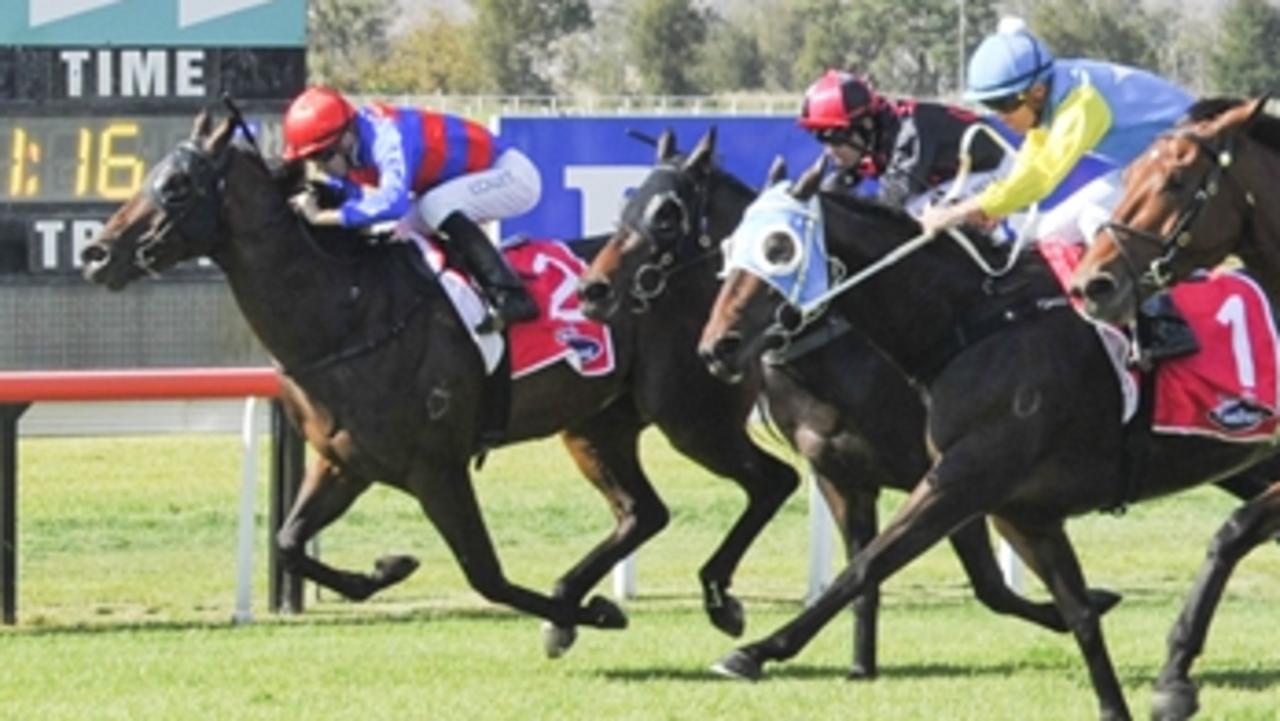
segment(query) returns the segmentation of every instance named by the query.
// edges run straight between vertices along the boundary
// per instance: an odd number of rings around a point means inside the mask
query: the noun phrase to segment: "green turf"
[[[639,562],[640,597],[626,604],[632,627],[622,632],[583,631],[576,646],[558,662],[542,658],[538,621],[487,604],[469,590],[443,545],[408,496],[376,488],[320,539],[321,556],[331,563],[366,570],[377,555],[408,551],[424,560],[417,575],[366,604],[351,604],[308,590],[309,612],[296,619],[265,615],[265,529],[260,534],[255,600],[258,624],[231,627],[240,461],[236,438],[215,436],[126,439],[24,440],[21,444],[20,625],[0,632],[0,719],[582,719],[1082,719],[1096,716],[1092,692],[1074,641],[987,613],[974,602],[948,547],[936,548],[886,584],[881,638],[882,678],[872,683],[847,683],[849,622],[842,616],[790,663],[768,666],[768,681],[754,685],[721,681],[705,669],[735,644],[709,626],[700,609],[695,573],[741,507],[741,492],[674,455],[658,435],[645,438],[646,466],[673,511],[671,527],[643,550]],[[1127,600],[1104,622],[1107,638],[1135,715],[1144,716],[1167,632],[1210,537],[1235,502],[1211,488],[1131,509],[1125,517],[1088,516],[1070,524],[1090,583],[1123,592]],[[495,453],[477,480],[486,517],[509,576],[543,590],[611,527],[608,511],[553,440]],[[1270,544],[1244,561],[1232,581],[1198,669],[1205,719],[1275,719],[1280,716],[1280,549]],[[795,614],[806,581],[807,531],[804,494],[797,494],[746,557],[734,587],[748,605],[748,639],[758,638]],[[902,498],[894,493],[882,501],[885,518]]]

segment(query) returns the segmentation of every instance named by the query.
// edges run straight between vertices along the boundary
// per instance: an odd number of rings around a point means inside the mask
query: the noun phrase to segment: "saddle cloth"
[[[511,349],[511,375],[514,380],[559,361],[566,362],[584,377],[604,375],[614,371],[615,359],[610,329],[603,324],[588,320],[581,312],[576,292],[577,282],[587,265],[563,243],[550,240],[521,240],[502,244],[504,254],[541,310],[538,319],[509,326],[508,333]],[[455,268],[446,265],[446,256],[436,241],[401,227],[400,232],[406,234],[422,253],[427,265],[433,270],[484,359],[487,374],[498,368],[504,346],[502,333],[478,333],[475,329],[487,312],[485,301],[471,279]]]
[[[1280,426],[1280,345],[1269,301],[1254,281],[1241,273],[1230,271],[1203,273],[1173,286],[1170,297],[1198,340],[1201,350],[1193,354],[1162,361],[1156,366],[1153,430],[1160,433],[1201,435],[1234,442],[1257,442],[1272,439]],[[1063,282],[1067,283],[1083,249],[1078,245],[1044,240],[1037,246]],[[1094,323],[1099,329],[1111,327]]]

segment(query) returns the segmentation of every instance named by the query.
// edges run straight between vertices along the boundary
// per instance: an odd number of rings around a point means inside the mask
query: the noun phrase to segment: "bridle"
[[[633,309],[636,314],[647,312],[650,303],[665,292],[670,278],[719,254],[708,232],[710,193],[709,182],[694,181],[695,192],[690,207],[680,195],[678,185],[681,168],[663,165],[654,169],[654,174],[673,174],[675,178],[670,189],[653,194],[646,204],[637,221],[626,223],[628,229],[639,235],[645,242],[649,257],[657,260],[643,263],[633,276],[629,295],[637,302]],[[654,229],[660,224],[656,216],[669,204],[674,204],[680,211],[680,226],[667,233],[657,234]],[[682,252],[682,241],[696,237],[693,252]]]
[[[1194,144],[1203,157],[1213,159],[1211,166],[1202,176],[1190,202],[1183,208],[1170,231],[1164,236],[1112,220],[1105,221],[1099,228],[1110,233],[1124,264],[1126,271],[1136,288],[1157,292],[1168,289],[1178,278],[1174,266],[1181,253],[1191,246],[1194,238],[1191,227],[1209,202],[1219,194],[1225,181],[1230,181],[1240,192],[1248,213],[1255,205],[1254,197],[1230,171],[1234,160],[1234,135],[1230,136],[1220,145],[1186,129],[1162,135],[1161,139],[1185,139]],[[1145,240],[1160,247],[1161,253],[1148,264],[1145,270],[1141,269],[1119,238],[1122,234]]]
[[[147,275],[156,276],[157,251],[162,241],[173,233],[181,237],[187,247],[192,247],[195,243],[213,245],[221,235],[223,221],[221,212],[229,157],[225,150],[216,157],[204,149],[194,139],[183,142],[151,170],[143,181],[144,196],[159,210],[159,221],[140,238],[132,260],[134,266]],[[184,192],[179,192],[166,184],[165,180],[178,175],[185,176],[190,181]]]

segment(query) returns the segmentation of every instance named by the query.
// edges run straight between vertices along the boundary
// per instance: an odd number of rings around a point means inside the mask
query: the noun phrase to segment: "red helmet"
[[[810,86],[805,93],[802,109],[798,121],[802,127],[812,130],[847,128],[859,117],[878,111],[884,104],[884,100],[873,90],[867,81],[852,74],[836,70],[830,70]]]
[[[355,115],[356,109],[336,90],[322,86],[313,86],[302,92],[288,107],[283,122],[283,130],[285,145],[283,156],[286,161],[293,161],[310,156],[327,149],[336,143]]]

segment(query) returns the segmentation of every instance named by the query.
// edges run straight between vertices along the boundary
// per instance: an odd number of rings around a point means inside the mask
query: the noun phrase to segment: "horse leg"
[[[786,624],[764,639],[737,649],[711,666],[718,673],[734,678],[757,680],[762,677],[764,662],[786,660],[797,654],[834,615],[867,589],[875,587],[940,540],[951,530],[989,506],[980,483],[970,490],[963,481],[944,483],[928,475],[914,489],[894,519],[853,561],[815,602]]]
[[[675,448],[713,473],[733,479],[748,494],[747,506],[721,543],[699,571],[705,610],[714,626],[732,637],[740,636],[746,626],[742,603],[729,592],[734,572],[746,551],[762,529],[799,485],[799,478],[793,468],[761,450],[747,435],[745,425],[713,422],[705,418],[691,427],[687,417],[678,424],[658,423]]]
[[[991,539],[986,527],[985,519],[975,518],[954,531],[950,537],[953,548],[970,581],[977,599],[995,613],[1015,616],[1053,631],[1065,634],[1069,629],[1054,604],[1032,602],[1009,588],[991,551]],[[1120,595],[1104,590],[1089,590],[1090,601],[1099,614],[1104,614],[1119,602]]]
[[[1198,574],[1185,605],[1169,635],[1167,659],[1157,679],[1152,718],[1163,721],[1189,719],[1198,708],[1197,689],[1189,677],[1190,667],[1202,651],[1211,619],[1231,574],[1240,560],[1252,550],[1280,531],[1280,484],[1274,484],[1268,490],[1234,511],[1212,540],[1205,561]]]
[[[326,459],[320,457],[308,471],[295,502],[277,534],[276,539],[285,569],[332,590],[353,601],[362,601],[379,591],[408,577],[418,566],[418,560],[410,556],[388,556],[377,560],[373,574],[363,574],[335,569],[306,554],[305,545],[315,535],[348,510],[354,501],[370,486],[370,482],[350,476]]]
[[[562,433],[562,438],[579,469],[606,499],[617,522],[612,532],[562,577],[556,585],[552,596],[576,605],[617,564],[665,527],[669,521],[669,513],[640,466],[637,454],[638,438],[644,424],[638,417],[629,399],[622,399],[587,421]],[[574,627],[561,627],[548,624],[544,629],[544,646],[549,657],[556,658],[571,646],[577,634]]]
[[[1025,558],[1034,560],[1029,565],[1040,577],[1052,595],[1059,610],[1075,637],[1086,663],[1100,706],[1102,721],[1126,721],[1131,718],[1122,690],[1103,637],[1099,614],[1093,607],[1078,559],[1061,523],[1032,527],[1006,519],[1006,538]]]
[[[812,465],[812,472],[841,532],[845,552],[846,564],[865,548],[875,536],[878,528],[877,491],[843,490],[830,480],[816,465]],[[880,602],[879,587],[875,586],[867,589],[852,601],[851,608],[853,619],[852,658],[848,679],[872,679],[877,675],[878,613]]]
[[[512,583],[505,577],[485,525],[467,467],[467,458],[463,456],[444,462],[429,460],[410,470],[403,486],[417,498],[426,516],[438,530],[453,554],[471,587],[488,601],[513,607],[559,626],[584,625],[597,628],[618,629],[626,626],[626,617],[616,605],[597,595],[585,606],[550,597]]]

